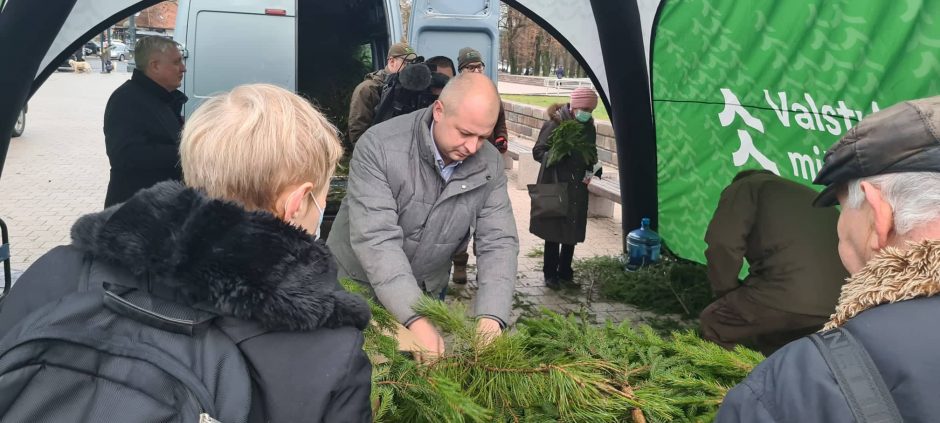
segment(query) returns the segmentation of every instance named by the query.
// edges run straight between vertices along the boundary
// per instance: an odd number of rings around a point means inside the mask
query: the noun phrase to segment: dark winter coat
[[[375,109],[381,99],[382,89],[385,83],[388,73],[385,69],[383,69],[367,74],[364,78],[363,82],[356,86],[351,97],[350,106],[347,123],[348,140],[350,144],[355,144],[367,129],[373,125]]]
[[[210,199],[175,182],[166,182],[142,191],[122,205],[80,218],[72,228],[72,245],[55,248],[42,257],[24,273],[0,308],[0,338],[33,310],[81,289],[100,289],[103,281],[123,285],[120,280],[102,280],[98,262],[120,269],[130,278],[147,281],[152,287],[151,294],[170,301],[209,307],[222,317],[217,323],[250,331],[254,335],[239,345],[252,371],[255,387],[251,412],[270,422],[365,422],[371,419],[370,387],[371,365],[363,350],[363,330],[371,315],[363,298],[339,289],[333,257],[322,242],[266,212],[249,212],[234,203]]]
[[[705,234],[708,275],[714,294],[721,296],[742,286],[738,279],[744,260],[750,264],[749,273],[742,285],[747,286],[746,297],[752,302],[786,312],[823,317],[831,315],[838,298],[840,289],[848,275],[838,255],[838,240],[836,229],[839,213],[834,207],[824,208],[813,207],[812,202],[817,193],[808,187],[767,172],[760,172],[741,177],[722,191],[717,208]]]
[[[124,202],[140,189],[148,188],[161,181],[183,179],[179,162],[179,138],[183,122],[181,114],[182,107],[188,98],[178,90],[169,92],[136,69],[131,78],[114,91],[107,104],[104,116],[104,129],[106,148],[111,167],[110,178],[104,207]]]
[[[940,239],[909,246],[907,250],[887,249],[851,278],[843,288],[836,312],[825,328],[844,327],[864,346],[882,377],[905,422],[936,422],[940,413],[940,402],[935,398],[940,385],[940,331],[936,331],[936,323],[940,318],[940,297],[935,296],[940,290]],[[739,422],[744,423],[805,422],[847,423],[855,421],[844,395],[818,349],[810,339],[803,338],[785,346],[756,367],[746,379],[728,393],[715,420],[720,423]]]
[[[545,163],[548,155],[550,134],[565,120],[575,119],[566,105],[556,103],[547,110],[550,119],[544,123],[539,133],[538,139],[533,149],[533,156],[541,165],[536,183],[577,182],[569,192],[569,200],[572,205],[570,210],[574,212],[563,218],[531,218],[529,232],[549,242],[573,245],[584,241],[586,232],[588,201],[587,185],[581,183],[585,177],[586,173],[592,170],[597,161],[586,164],[580,156],[575,154],[569,155],[553,166],[546,167]],[[587,142],[596,145],[596,131],[593,119],[583,124]]]

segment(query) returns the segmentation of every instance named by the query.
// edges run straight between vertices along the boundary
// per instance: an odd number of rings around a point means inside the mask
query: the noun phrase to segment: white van
[[[311,0],[180,0],[174,39],[182,46],[187,70],[181,90],[190,98],[184,109],[186,117],[208,97],[241,84],[263,82],[279,85],[312,99],[341,130],[345,128],[349,98],[366,73],[384,67],[389,45],[403,39],[399,0],[324,1]],[[455,60],[460,47],[472,46],[481,51],[489,64],[497,64],[499,8],[490,6],[490,0],[465,0],[441,2],[426,0],[412,1],[412,10],[426,12],[412,14],[434,18],[411,25],[411,44],[424,58],[443,54]],[[494,66],[487,69],[495,81],[497,71]]]

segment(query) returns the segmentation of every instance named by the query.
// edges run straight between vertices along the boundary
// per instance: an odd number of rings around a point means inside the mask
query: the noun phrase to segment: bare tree
[[[519,44],[517,38],[527,28],[532,26],[532,22],[520,12],[508,6],[502,5],[499,26],[502,37],[505,42],[505,56],[509,62],[509,72],[518,72],[518,48]]]
[[[577,59],[558,41],[546,30],[529,19],[522,12],[501,4],[500,28],[502,59],[509,62],[509,70],[513,73],[520,73],[522,68],[531,66],[534,74],[544,76],[553,76],[555,71],[559,66],[564,68],[564,75],[570,77],[582,77],[586,74]]]
[[[403,38],[407,40],[408,36],[408,25],[409,25],[412,12],[412,0],[399,0],[400,11],[401,17],[402,22]]]

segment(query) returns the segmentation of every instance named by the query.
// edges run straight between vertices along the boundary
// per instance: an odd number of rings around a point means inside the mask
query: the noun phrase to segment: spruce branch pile
[[[590,166],[597,162],[597,155],[596,146],[588,141],[584,132],[584,125],[575,120],[564,120],[553,130],[548,139],[548,144],[549,148],[547,157],[546,166],[553,166],[569,155],[576,155],[581,158],[586,166]]]
[[[449,306],[426,297],[416,307],[416,311],[436,324],[449,339],[447,352],[433,363],[421,364],[397,351],[397,341],[386,333],[394,333],[394,319],[383,309],[373,303],[374,325],[366,330],[366,350],[373,359],[373,398],[375,421],[384,422],[688,422],[711,421],[726,392],[743,378],[763,357],[758,353],[742,348],[729,352],[690,333],[675,333],[666,340],[647,327],[637,330],[628,324],[593,326],[573,317],[565,317],[546,311],[538,318],[520,322],[515,329],[482,348],[475,334],[475,324],[460,304]]]
[[[599,294],[600,298],[634,305],[640,309],[652,311],[661,314],[677,314],[689,319],[697,319],[702,310],[714,300],[704,265],[676,258],[666,251],[661,257],[661,261],[655,265],[645,266],[633,272],[625,272],[620,257],[606,256],[594,257],[575,261],[572,266],[582,286],[589,286]]]

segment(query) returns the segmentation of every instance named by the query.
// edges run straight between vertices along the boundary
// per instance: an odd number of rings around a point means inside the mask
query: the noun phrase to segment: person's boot
[[[558,278],[554,276],[545,276],[545,279],[544,277],[546,287],[553,290],[559,290],[562,286],[562,285]]]
[[[457,284],[467,284],[467,265],[469,258],[468,252],[464,251],[457,254],[453,256],[453,282]]]

